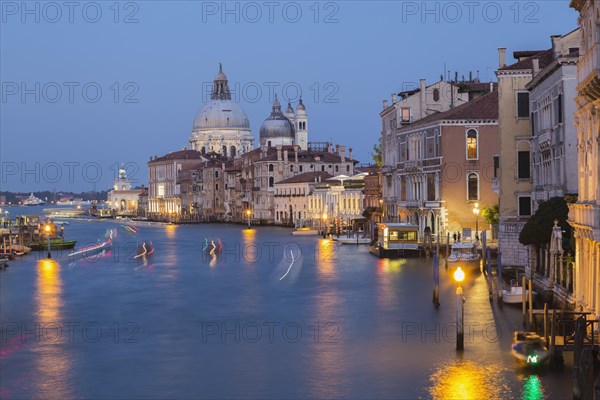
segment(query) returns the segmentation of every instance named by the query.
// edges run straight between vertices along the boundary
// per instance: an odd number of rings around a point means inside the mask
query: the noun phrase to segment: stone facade
[[[579,52],[578,73],[576,124],[577,130],[579,191],[577,203],[570,206],[569,215],[569,223],[575,228],[576,249],[575,264],[574,295],[577,306],[584,310],[593,312],[596,316],[600,316],[600,149],[600,2],[591,0],[573,0],[570,5],[580,13],[579,24],[581,31],[581,42]]]

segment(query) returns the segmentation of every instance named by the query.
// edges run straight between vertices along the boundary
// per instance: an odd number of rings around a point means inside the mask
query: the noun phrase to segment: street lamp
[[[457,335],[456,350],[464,350],[464,298],[461,283],[464,279],[465,275],[461,267],[458,267],[454,273],[454,278],[458,285],[456,292],[456,319]]]
[[[479,204],[477,203],[475,203],[473,211],[476,217],[476,233],[475,237],[478,242],[479,239],[478,220],[479,212],[480,214]]]
[[[252,228],[251,227],[251,218],[250,220],[251,213],[250,209],[247,209],[246,211],[247,219],[248,229]]]
[[[48,222],[45,226],[45,230],[47,237],[47,245],[48,259],[51,259],[51,248],[50,239],[51,227]]]
[[[322,215],[323,221],[323,238],[327,237],[326,236],[327,224],[326,226],[327,218],[327,213],[323,213],[323,217]]]

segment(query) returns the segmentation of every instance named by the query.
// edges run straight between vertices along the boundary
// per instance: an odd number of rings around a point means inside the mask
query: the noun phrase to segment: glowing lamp
[[[45,226],[45,230],[48,234],[51,230],[51,228],[49,224],[46,224]]]
[[[327,218],[327,213],[324,213],[322,217],[325,221]]]
[[[465,276],[465,275],[461,267],[458,267],[456,271],[454,273],[454,278],[459,284],[464,280]]]

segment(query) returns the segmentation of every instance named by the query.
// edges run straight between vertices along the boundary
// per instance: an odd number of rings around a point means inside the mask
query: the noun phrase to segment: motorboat
[[[8,266],[8,258],[2,257],[0,257],[0,269],[3,269]]]
[[[401,223],[377,223],[373,233],[373,243],[369,248],[370,253],[382,258],[398,258],[420,254],[420,248],[418,240],[418,226],[413,224]]]
[[[354,235],[350,236],[341,236],[337,238],[334,238],[334,241],[336,241],[341,244],[353,244],[357,245],[362,244],[369,244],[371,243],[371,239],[367,237],[362,237],[358,235]]]
[[[45,201],[42,200],[34,196],[32,192],[29,197],[27,199],[23,201],[23,205],[28,206],[36,206],[45,204]]]
[[[307,227],[301,227],[303,228],[299,228],[291,232],[292,235],[301,235],[299,236],[308,235],[318,235],[320,232],[318,230],[309,228]]]
[[[511,352],[514,357],[521,362],[529,366],[534,366],[541,365],[547,361],[548,361],[550,355],[545,343],[545,340],[535,332],[515,331],[512,345],[511,346]]]
[[[503,289],[502,294],[502,298],[504,303],[511,304],[521,304],[523,296],[523,287],[519,285],[518,279],[512,279],[510,282],[510,290]],[[527,300],[529,295],[529,290],[525,290],[525,296]],[[533,297],[537,294],[534,290],[532,293]]]
[[[474,268],[479,268],[480,264],[481,258],[477,251],[477,242],[459,242],[453,244],[451,248],[451,253],[447,259],[449,266],[456,265],[460,265],[462,267],[468,266]]]
[[[105,235],[105,240],[96,244],[90,245],[77,250],[72,252],[68,256],[69,260],[73,261],[80,258],[84,258],[96,255],[97,254],[102,253],[112,248],[112,243],[116,234],[116,229],[108,229]]]

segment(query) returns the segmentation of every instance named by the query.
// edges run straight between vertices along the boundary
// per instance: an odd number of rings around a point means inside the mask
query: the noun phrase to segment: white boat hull
[[[291,233],[293,235],[297,235],[301,236],[306,235],[318,235],[320,231],[316,230],[308,229],[310,230],[296,230]]]
[[[522,298],[523,296],[521,291],[517,292],[512,292],[507,290],[503,290],[502,299],[504,303],[511,304],[521,304],[522,302]],[[527,301],[529,295],[529,291],[527,290],[526,289],[526,294],[525,296]],[[537,294],[534,290],[531,295],[535,296]]]
[[[370,238],[353,237],[347,238],[349,237],[341,237],[333,239],[341,244],[352,244],[356,245],[361,244],[370,244],[371,241]]]

